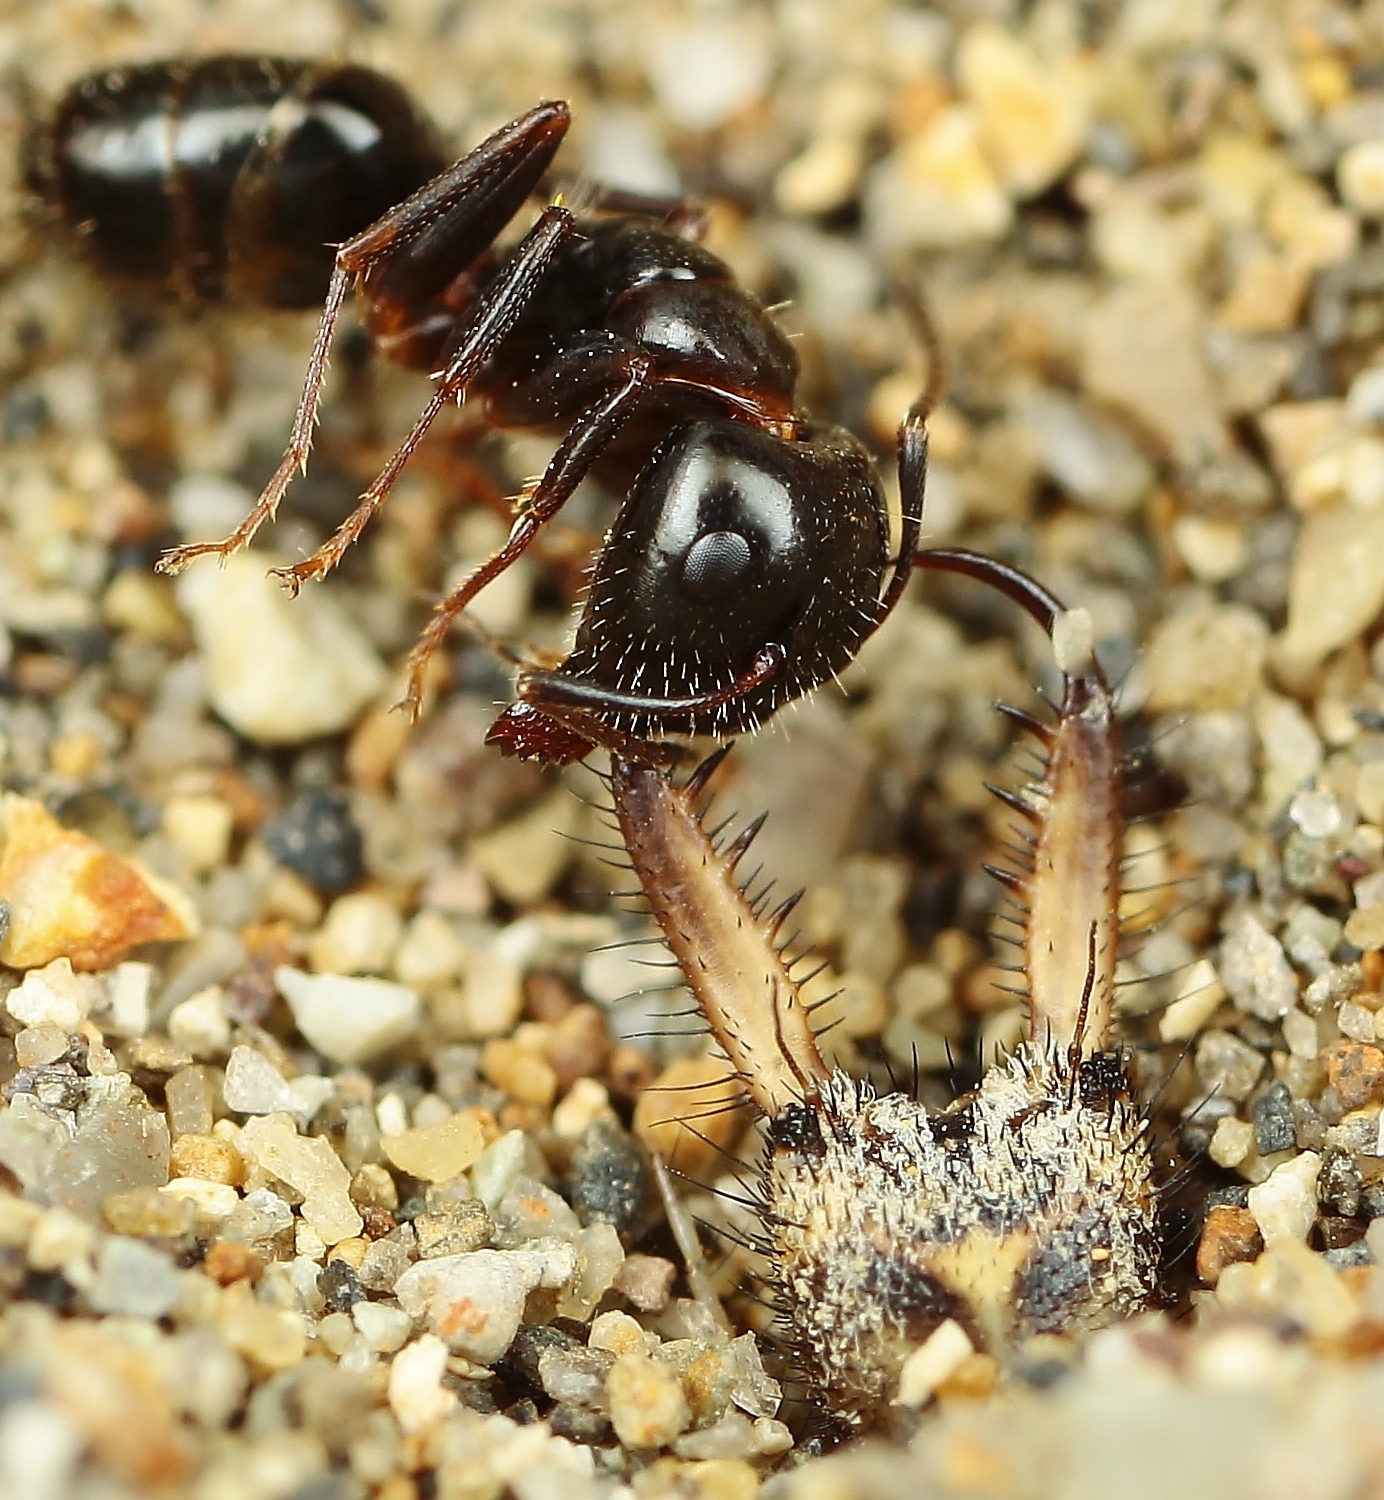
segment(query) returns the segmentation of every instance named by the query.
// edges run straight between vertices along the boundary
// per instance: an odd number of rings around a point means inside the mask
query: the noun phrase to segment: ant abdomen
[[[28,180],[77,236],[98,273],[199,303],[227,299],[268,307],[303,308],[320,304],[330,279],[336,243],[350,238],[442,169],[447,160],[431,128],[398,84],[364,67],[246,56],[216,56],[193,61],[166,61],[111,69],[79,80],[68,89],[49,122],[28,142]]]

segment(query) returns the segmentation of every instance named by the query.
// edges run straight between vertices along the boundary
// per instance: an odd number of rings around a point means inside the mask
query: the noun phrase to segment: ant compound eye
[[[701,535],[689,548],[682,565],[681,575],[685,591],[699,599],[715,599],[723,596],[742,581],[752,562],[751,544],[744,535],[732,530],[717,530]]]

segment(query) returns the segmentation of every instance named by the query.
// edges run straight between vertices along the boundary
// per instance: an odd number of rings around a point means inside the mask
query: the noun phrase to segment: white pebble
[[[402,936],[403,924],[397,908],[390,902],[373,892],[358,892],[339,897],[329,908],[323,926],[310,939],[309,955],[313,968],[320,973],[351,974],[381,974],[387,969]]]
[[[454,1394],[442,1388],[441,1381],[446,1369],[449,1348],[441,1339],[431,1334],[427,1334],[399,1352],[390,1367],[388,1386],[389,1405],[404,1432],[408,1434],[419,1432],[448,1416],[458,1400]]]
[[[289,1006],[301,1035],[322,1055],[342,1065],[352,1065],[377,1056],[408,1037],[418,1025],[421,1002],[415,989],[381,979],[325,974],[311,975],[285,965],[275,970],[275,983]]]
[[[161,1318],[173,1309],[180,1295],[180,1276],[168,1254],[136,1239],[112,1234],[102,1242],[96,1261],[96,1278],[87,1295],[96,1312],[152,1319]]]
[[[1225,988],[1238,1009],[1268,1021],[1279,1020],[1297,1005],[1298,993],[1297,980],[1278,940],[1250,913],[1242,912],[1233,918],[1222,946],[1220,972]]]
[[[266,1115],[278,1112],[293,1113],[296,1107],[296,1102],[288,1084],[264,1055],[250,1047],[241,1045],[232,1049],[224,1074],[223,1095],[227,1108],[233,1112],[251,1115]]]
[[[1321,1167],[1321,1155],[1309,1151],[1281,1164],[1265,1181],[1249,1189],[1248,1205],[1268,1249],[1286,1241],[1305,1242],[1317,1218],[1316,1186]]]
[[[167,1024],[169,1037],[197,1058],[213,1058],[225,1055],[230,1047],[232,1031],[223,987],[213,984],[203,988],[174,1008],[169,1014]]]
[[[653,90],[664,113],[679,128],[696,131],[711,130],[726,122],[731,116],[763,97],[770,80],[773,63],[765,30],[749,16],[738,17],[732,14],[659,27],[653,32],[646,53],[646,67]]]
[[[7,1406],[0,1415],[0,1494],[32,1500],[62,1500],[73,1492],[72,1475],[86,1443],[82,1435],[59,1407],[37,1399],[20,1399]]]
[[[131,1038],[143,1036],[149,1028],[150,1002],[155,972],[154,967],[147,963],[128,961],[119,964],[106,978],[106,997],[100,1018],[103,1030],[118,1036]]]
[[[481,1250],[417,1262],[399,1277],[395,1290],[400,1307],[416,1319],[427,1316],[432,1330],[447,1340],[450,1349],[480,1364],[491,1364],[504,1353],[516,1334],[528,1294],[541,1286],[555,1289],[565,1284],[575,1272],[578,1252],[569,1242],[555,1242],[543,1250],[504,1251]]]
[[[379,1353],[391,1353],[402,1348],[412,1331],[413,1321],[406,1312],[385,1303],[363,1300],[354,1304],[350,1312],[356,1327],[370,1348]]]
[[[240,1206],[241,1200],[236,1188],[228,1184],[218,1183],[199,1178],[174,1178],[159,1190],[171,1196],[189,1199],[193,1204],[198,1214],[214,1220],[226,1219]]]
[[[892,1404],[904,1406],[922,1406],[934,1395],[938,1387],[954,1374],[974,1351],[971,1340],[955,1319],[947,1319],[937,1327],[924,1343],[908,1356],[900,1372],[898,1393]]]
[[[207,673],[209,698],[216,712],[241,734],[260,744],[291,744],[339,731],[349,726],[384,686],[385,669],[375,649],[331,594],[312,587],[293,600],[265,571],[277,560],[255,551],[230,558],[222,568],[206,566],[191,569],[177,580],[177,601],[189,617]]]
[[[1377,218],[1384,214],[1384,140],[1366,140],[1348,147],[1338,159],[1336,170],[1338,188],[1347,205],[1363,217]]]
[[[70,959],[57,958],[42,968],[29,970],[19,985],[5,997],[6,1007],[13,1018],[25,1026],[53,1025],[67,1032],[75,1029],[90,1011],[93,997],[91,983],[75,974]]]

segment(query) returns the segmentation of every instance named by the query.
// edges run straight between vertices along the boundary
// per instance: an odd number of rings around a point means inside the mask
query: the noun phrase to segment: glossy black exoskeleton
[[[438,371],[432,395],[412,430],[342,526],[314,555],[279,572],[291,588],[328,573],[380,505],[427,429],[448,400],[479,399],[493,425],[558,433],[561,440],[541,479],[521,498],[508,541],[439,602],[412,655],[407,704],[417,711],[425,665],[460,610],[522,553],[590,472],[614,480],[627,495],[599,556],[572,653],[557,669],[521,672],[518,703],[502,716],[491,737],[509,752],[561,762],[599,743],[646,755],[663,754],[650,743],[672,733],[737,733],[842,669],[897,602],[911,569],[920,531],[928,398],[921,398],[900,430],[901,527],[892,563],[888,506],[872,457],[848,431],[815,422],[796,405],[797,359],[770,315],[698,241],[701,217],[686,204],[594,190],[582,214],[551,200],[512,249],[496,250],[495,240],[543,185],[571,119],[566,104],[552,101],[512,122],[339,248],[287,452],[253,510],[225,542],[176,548],[160,565],[173,572],[206,552],[225,556],[246,544],[275,510],[292,477],[306,461],[334,329],[348,290],[360,286],[375,346],[408,365]]]
[[[116,68],[78,80],[67,90],[52,117],[27,143],[27,179],[78,237],[97,272],[199,303],[227,299],[282,309],[320,305],[330,280],[334,245],[355,235],[443,169],[447,161],[433,130],[397,83],[363,67],[244,56],[215,56]]]

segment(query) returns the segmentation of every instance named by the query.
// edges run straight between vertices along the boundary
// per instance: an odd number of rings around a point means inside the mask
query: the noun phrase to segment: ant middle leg
[[[460,397],[524,311],[563,241],[573,233],[575,221],[569,211],[557,205],[547,208],[479,300],[455,354],[437,380],[432,394],[410,431],[337,531],[307,559],[272,571],[295,594],[302,583],[324,577],[352,545],[389,494],[412,455],[447,403]]]
[[[202,554],[228,557],[248,544],[263,524],[272,519],[294,475],[306,467],[336,327],[350,287],[362,284],[371,302],[371,324],[400,324],[390,334],[392,343],[407,342],[410,327],[431,328],[447,304],[447,290],[488,253],[495,238],[533,192],[549,166],[571,122],[565,103],[542,104],[494,133],[478,147],[338,249],[284,457],[248,515],[222,543],[192,543],[171,549],[155,565],[161,573],[177,573]]]
[[[426,663],[444,641],[453,620],[487,584],[500,575],[524,553],[544,525],[561,509],[657,380],[655,357],[636,348],[613,351],[610,370],[611,386],[571,427],[516,520],[505,543],[440,600],[409,656],[407,690],[401,705],[415,719],[420,708]]]

